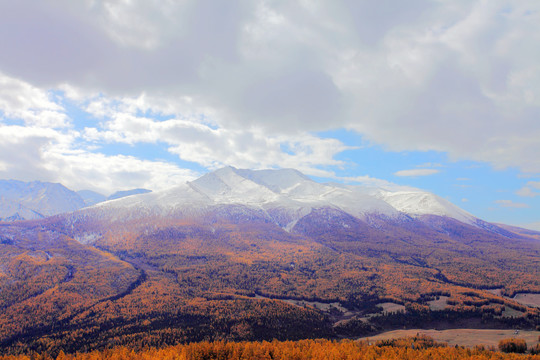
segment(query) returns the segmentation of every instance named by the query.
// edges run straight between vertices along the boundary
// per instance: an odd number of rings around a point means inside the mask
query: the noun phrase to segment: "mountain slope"
[[[134,189],[116,192],[107,197],[94,191],[86,190],[75,192],[67,188],[61,184],[36,181],[32,182],[26,182],[14,180],[0,180],[0,221],[30,220],[43,218],[63,213],[72,212],[85,207],[92,206],[105,201],[118,199],[134,195],[149,193],[152,190],[142,189]]]
[[[216,339],[245,340],[356,337],[387,329],[426,326],[533,328],[540,324],[540,309],[518,303],[513,294],[524,292],[540,292],[540,244],[537,239],[476,219],[433,194],[409,189],[407,193],[366,187],[316,183],[294,170],[255,171],[224,168],[171,189],[111,200],[67,214],[31,221],[0,224],[0,348],[15,352],[30,349],[55,349],[88,350],[118,344],[141,346]],[[34,327],[32,318],[42,319]]]
[[[76,210],[85,206],[84,200],[76,193],[59,184],[50,183],[37,181],[28,183],[14,180],[0,180],[0,220],[8,221],[13,220],[36,219]]]
[[[413,216],[426,215],[446,216],[468,224],[475,224],[477,219],[472,215],[463,210],[446,200],[430,193],[418,191],[399,191],[395,192],[381,191],[377,196],[399,211]]]

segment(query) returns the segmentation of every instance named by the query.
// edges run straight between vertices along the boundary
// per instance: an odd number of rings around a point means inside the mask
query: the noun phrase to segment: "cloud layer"
[[[436,169],[410,169],[408,170],[401,170],[394,173],[394,175],[402,177],[410,177],[423,176],[427,176],[439,173],[440,171]]]
[[[540,47],[540,4],[536,1],[463,1],[437,2],[425,0],[401,1],[237,1],[220,4],[207,0],[164,1],[32,1],[0,2],[0,112],[2,116],[0,172],[25,177],[40,173],[53,180],[57,171],[65,175],[88,174],[90,183],[102,177],[99,188],[108,189],[119,182],[134,183],[137,177],[159,169],[186,179],[196,174],[182,170],[170,162],[106,155],[99,148],[104,144],[164,144],[170,153],[207,168],[228,164],[243,167],[294,167],[313,175],[332,176],[331,168],[346,165],[334,157],[348,148],[339,141],[314,135],[322,131],[343,128],[360,133],[365,139],[389,150],[433,150],[447,152],[451,158],[490,162],[495,168],[516,167],[525,173],[540,174]],[[68,115],[67,101],[94,120],[83,126]],[[168,183],[148,177],[143,184]],[[107,178],[99,169],[104,168],[115,174]]]

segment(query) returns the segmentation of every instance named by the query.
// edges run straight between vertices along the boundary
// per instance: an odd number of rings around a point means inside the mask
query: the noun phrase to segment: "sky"
[[[392,183],[429,190],[485,220],[540,229],[540,1],[456,0],[331,0],[245,0],[217,1],[201,0],[0,0],[0,178],[59,182],[74,190],[90,189],[104,194],[137,187],[159,190],[189,180],[226,165],[249,169],[294,168],[317,180],[376,185]]]

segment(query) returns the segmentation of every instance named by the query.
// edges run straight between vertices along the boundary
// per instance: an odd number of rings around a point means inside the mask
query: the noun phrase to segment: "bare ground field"
[[[507,306],[505,306],[502,316],[505,317],[519,317],[523,315],[523,312],[513,309]]]
[[[540,293],[516,293],[513,298],[506,297],[504,298],[510,299],[527,306],[538,307],[540,308]],[[486,290],[489,292],[493,294],[498,296],[502,296],[501,293],[502,288],[498,288],[496,289],[492,289]]]
[[[540,331],[520,331],[515,335],[515,330],[481,329],[460,329],[438,330],[408,329],[410,330],[397,330],[383,333],[373,336],[359,339],[373,341],[414,336],[417,334],[423,334],[431,337],[436,341],[446,343],[451,346],[457,345],[461,346],[470,347],[477,345],[493,346],[497,347],[499,341],[506,338],[520,338],[525,339],[529,348],[539,342]]]
[[[534,293],[519,293],[514,296],[513,300],[525,305],[530,306],[536,307],[540,307],[540,294]]]
[[[381,303],[376,306],[382,307],[384,312],[391,313],[399,311],[405,311],[405,306],[398,304],[390,302],[384,302],[386,303]]]
[[[440,296],[439,299],[427,302],[431,310],[444,310],[448,305],[447,300],[450,298],[447,296]]]

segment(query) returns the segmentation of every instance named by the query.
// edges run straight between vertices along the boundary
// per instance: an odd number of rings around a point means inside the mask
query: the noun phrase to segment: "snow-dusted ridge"
[[[6,221],[32,219],[39,219],[61,213],[77,210],[85,205],[83,199],[76,193],[68,189],[61,184],[37,181],[31,182],[25,182],[14,180],[0,180],[0,220]]]
[[[295,169],[267,170],[257,170],[237,169],[233,167],[226,167],[204,175],[195,180],[167,190],[132,196],[95,205],[95,209],[120,209],[148,214],[161,215],[202,211],[217,205],[239,205],[273,214],[278,212],[288,219],[288,224],[280,224],[286,229],[290,229],[302,217],[319,208],[334,208],[361,219],[373,214],[396,218],[405,214],[412,217],[427,215],[434,215],[452,218],[474,226],[477,221],[475,217],[444,199],[429,192],[411,189],[394,191],[358,185],[326,184],[317,183]]]
[[[106,201],[107,197],[94,191],[86,190],[75,192],[58,183],[54,183],[37,181],[27,182],[16,180],[0,180],[0,221],[34,220],[48,217],[64,213],[70,213],[80,209]],[[150,192],[150,190],[144,189],[132,189],[117,192],[110,196],[109,200],[125,197],[135,194]]]
[[[433,215],[450,217],[462,222],[473,225],[476,224],[476,217],[446,200],[432,193],[420,191],[399,191],[393,192],[385,191],[381,191],[378,196],[380,198],[400,212],[413,216],[424,215]]]

